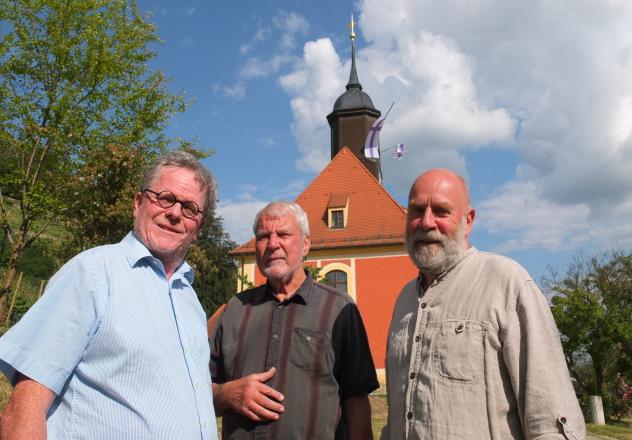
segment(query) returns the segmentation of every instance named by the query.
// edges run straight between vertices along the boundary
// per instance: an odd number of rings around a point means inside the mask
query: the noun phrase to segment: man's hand
[[[0,439],[5,440],[34,440],[38,439],[45,440],[47,436],[46,423],[46,417],[49,409],[56,395],[51,390],[37,382],[27,377],[20,374],[18,380],[8,403],[2,414],[0,424]]]
[[[278,402],[282,402],[284,398],[283,394],[264,384],[274,376],[276,368],[272,367],[266,372],[253,374],[239,379],[221,384],[212,384],[215,410],[218,415],[222,415],[227,408],[245,416],[254,421],[274,420],[278,420],[285,407]]]

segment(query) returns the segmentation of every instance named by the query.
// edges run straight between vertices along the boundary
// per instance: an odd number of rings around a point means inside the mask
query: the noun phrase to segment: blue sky
[[[329,161],[329,128],[325,119],[349,78],[350,48],[347,25],[352,11],[358,21],[356,45],[359,80],[375,105],[385,113],[392,101],[396,103],[382,132],[382,147],[404,141],[409,151],[401,161],[383,158],[384,185],[403,204],[410,184],[420,172],[438,166],[450,168],[468,177],[477,214],[472,242],[479,249],[503,253],[519,260],[537,280],[545,273],[547,264],[563,268],[578,251],[596,252],[618,246],[630,249],[632,240],[632,2],[624,0],[511,0],[443,0],[285,1],[231,2],[140,0],[139,9],[148,12],[163,41],[152,64],[172,79],[171,88],[193,100],[186,112],[173,118],[167,132],[171,136],[197,140],[199,145],[216,148],[216,154],[205,162],[219,180],[219,210],[234,241],[248,239],[253,214],[269,200],[295,197]]]

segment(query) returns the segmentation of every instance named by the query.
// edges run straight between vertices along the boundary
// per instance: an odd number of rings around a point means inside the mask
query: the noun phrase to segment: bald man
[[[410,189],[406,225],[407,252],[419,270],[419,276],[404,287],[396,303],[388,335],[386,368],[389,412],[387,424],[382,433],[382,440],[419,439],[585,439],[585,425],[569,376],[556,327],[545,298],[526,271],[513,260],[477,250],[468,243],[476,212],[470,205],[466,180],[448,170],[435,168],[418,177]]]

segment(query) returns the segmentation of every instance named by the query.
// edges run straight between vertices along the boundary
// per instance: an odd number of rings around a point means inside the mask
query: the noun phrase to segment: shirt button
[[[273,339],[276,340],[280,337],[279,336],[277,333],[274,333],[272,336]]]
[[[422,302],[420,306],[423,310],[424,309],[428,306],[427,305],[424,301],[423,304]]]
[[[419,342],[421,339],[422,338],[418,335],[416,335],[414,340],[416,341],[414,342]]]
[[[409,419],[409,420],[413,418],[413,414],[412,412],[408,412],[407,415],[407,419]]]
[[[409,376],[411,378],[409,379],[414,379],[416,375],[416,374],[415,372],[411,372]]]

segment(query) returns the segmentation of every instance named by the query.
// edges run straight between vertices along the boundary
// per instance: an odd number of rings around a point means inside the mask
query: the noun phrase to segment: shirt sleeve
[[[334,367],[334,375],[339,385],[342,401],[351,396],[359,394],[368,394],[379,387],[376,374],[364,325],[357,306],[350,302],[341,311],[334,324],[332,332],[332,342],[336,356]]]
[[[45,386],[58,395],[80,360],[89,342],[97,330],[99,310],[103,304],[104,295],[100,295],[93,265],[94,261],[88,260],[85,255],[74,258],[62,267],[50,280],[44,294],[28,311],[0,340],[0,369],[14,385],[19,372]]]
[[[524,434],[526,439],[576,439],[585,438],[585,424],[569,375],[561,346],[559,335],[553,318],[544,296],[532,280],[527,280],[515,293],[515,303],[508,311],[508,324],[503,341],[503,356],[510,375]]]
[[[214,333],[209,337],[209,343],[211,351],[210,364],[210,369],[212,382],[218,384],[223,383],[226,381],[223,363],[222,344],[223,329],[222,320],[222,316],[220,316],[215,327]]]

